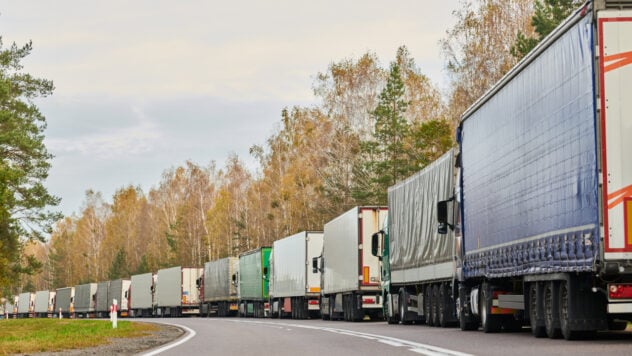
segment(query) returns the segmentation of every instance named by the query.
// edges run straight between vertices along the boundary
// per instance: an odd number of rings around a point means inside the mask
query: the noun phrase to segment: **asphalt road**
[[[456,328],[436,328],[423,325],[388,325],[384,322],[363,322],[357,323],[314,320],[281,320],[238,318],[179,318],[173,319],[146,320],[179,325],[193,330],[188,339],[180,339],[177,346],[164,350],[154,350],[154,354],[165,356],[202,355],[298,355],[302,356],[317,355],[413,355],[417,354],[434,355],[536,355],[632,355],[632,331],[600,333],[592,340],[571,341],[534,338],[527,327],[522,332],[512,333],[485,334],[481,332],[463,332]]]

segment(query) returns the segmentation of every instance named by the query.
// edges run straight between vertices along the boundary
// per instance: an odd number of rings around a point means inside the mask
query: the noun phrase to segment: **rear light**
[[[376,300],[373,298],[365,298],[364,300],[363,298],[363,303],[366,304],[376,304]]]
[[[310,305],[319,305],[319,301],[317,300],[309,300],[308,303]]]
[[[609,294],[609,298],[612,299],[632,299],[632,284],[609,284],[608,286]]]

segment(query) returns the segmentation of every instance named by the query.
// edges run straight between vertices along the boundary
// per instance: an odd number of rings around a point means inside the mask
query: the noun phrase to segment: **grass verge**
[[[113,330],[109,320],[48,319],[2,319],[0,323],[0,355],[7,355],[19,353],[50,352],[90,347],[107,344],[111,338],[131,338],[144,336],[158,329],[156,325],[126,321],[118,321],[118,328]]]

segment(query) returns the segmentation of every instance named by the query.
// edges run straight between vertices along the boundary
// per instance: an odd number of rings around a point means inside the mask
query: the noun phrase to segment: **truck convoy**
[[[375,234],[372,241],[372,253],[382,259],[382,282],[385,317],[390,324],[396,323],[425,322],[429,325],[447,326],[456,322],[453,294],[455,276],[454,269],[454,241],[452,232],[445,236],[438,233],[436,227],[436,205],[440,201],[449,199],[453,194],[454,166],[455,162],[454,151],[452,149],[418,173],[398,184],[388,189],[388,218],[381,235]]]
[[[96,309],[96,301],[97,283],[88,283],[84,284],[75,286],[74,310],[77,317],[82,317],[86,318],[90,317],[94,317]]]
[[[202,273],[202,269],[198,268],[184,267],[179,266],[175,267],[158,270],[155,288],[156,312],[157,316],[169,316],[173,317],[188,314],[198,314],[200,305],[199,291],[197,287],[196,282]]]
[[[514,329],[528,321],[534,336],[573,339],[600,330],[626,328],[625,320],[632,320],[632,160],[627,156],[632,150],[632,102],[629,98],[632,78],[632,2],[601,0],[587,3],[556,29],[486,94],[463,114],[457,133],[459,149],[458,172],[454,198],[438,203],[440,231],[454,230],[456,240],[457,314],[462,330],[476,329],[480,324],[485,332]]]
[[[235,257],[229,257],[205,263],[203,275],[200,279],[201,311],[201,315],[207,315],[214,314],[220,317],[233,316],[237,315],[239,298],[238,291],[238,286],[239,258]]]
[[[150,317],[153,315],[154,301],[154,292],[156,277],[157,276],[151,272],[147,273],[141,274],[131,276],[130,293],[129,302],[130,300],[130,316],[137,317]]]
[[[322,254],[323,240],[323,232],[312,232],[305,231],[284,238],[274,242],[270,258],[270,283],[269,288],[271,316],[280,318],[288,316],[294,319],[306,319],[310,317],[320,317],[320,272],[313,273],[310,267],[312,259]]]
[[[322,272],[321,283],[321,318],[336,320],[341,317],[348,321],[360,321],[366,316],[379,319],[383,318],[381,294],[380,260],[371,253],[371,236],[378,230],[387,215],[387,207],[355,207],[324,225],[323,249],[321,256],[313,258],[313,272]]]
[[[263,317],[268,315],[269,311],[269,279],[270,275],[269,262],[269,258],[271,251],[271,247],[262,247],[240,254],[239,259],[239,316],[246,316]]]

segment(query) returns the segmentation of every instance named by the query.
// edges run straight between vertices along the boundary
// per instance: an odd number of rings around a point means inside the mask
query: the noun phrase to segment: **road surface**
[[[485,334],[481,332],[463,332],[456,328],[436,328],[423,325],[388,325],[384,322],[363,322],[357,323],[314,320],[282,320],[239,318],[175,318],[171,319],[151,319],[147,320],[179,325],[191,330],[189,339],[179,339],[179,344],[171,348],[154,350],[151,355],[158,354],[163,356],[202,355],[297,355],[301,356],[318,355],[427,355],[571,355],[626,355],[632,352],[632,331],[600,333],[592,340],[571,341],[534,338],[527,327],[522,332],[512,333]]]

